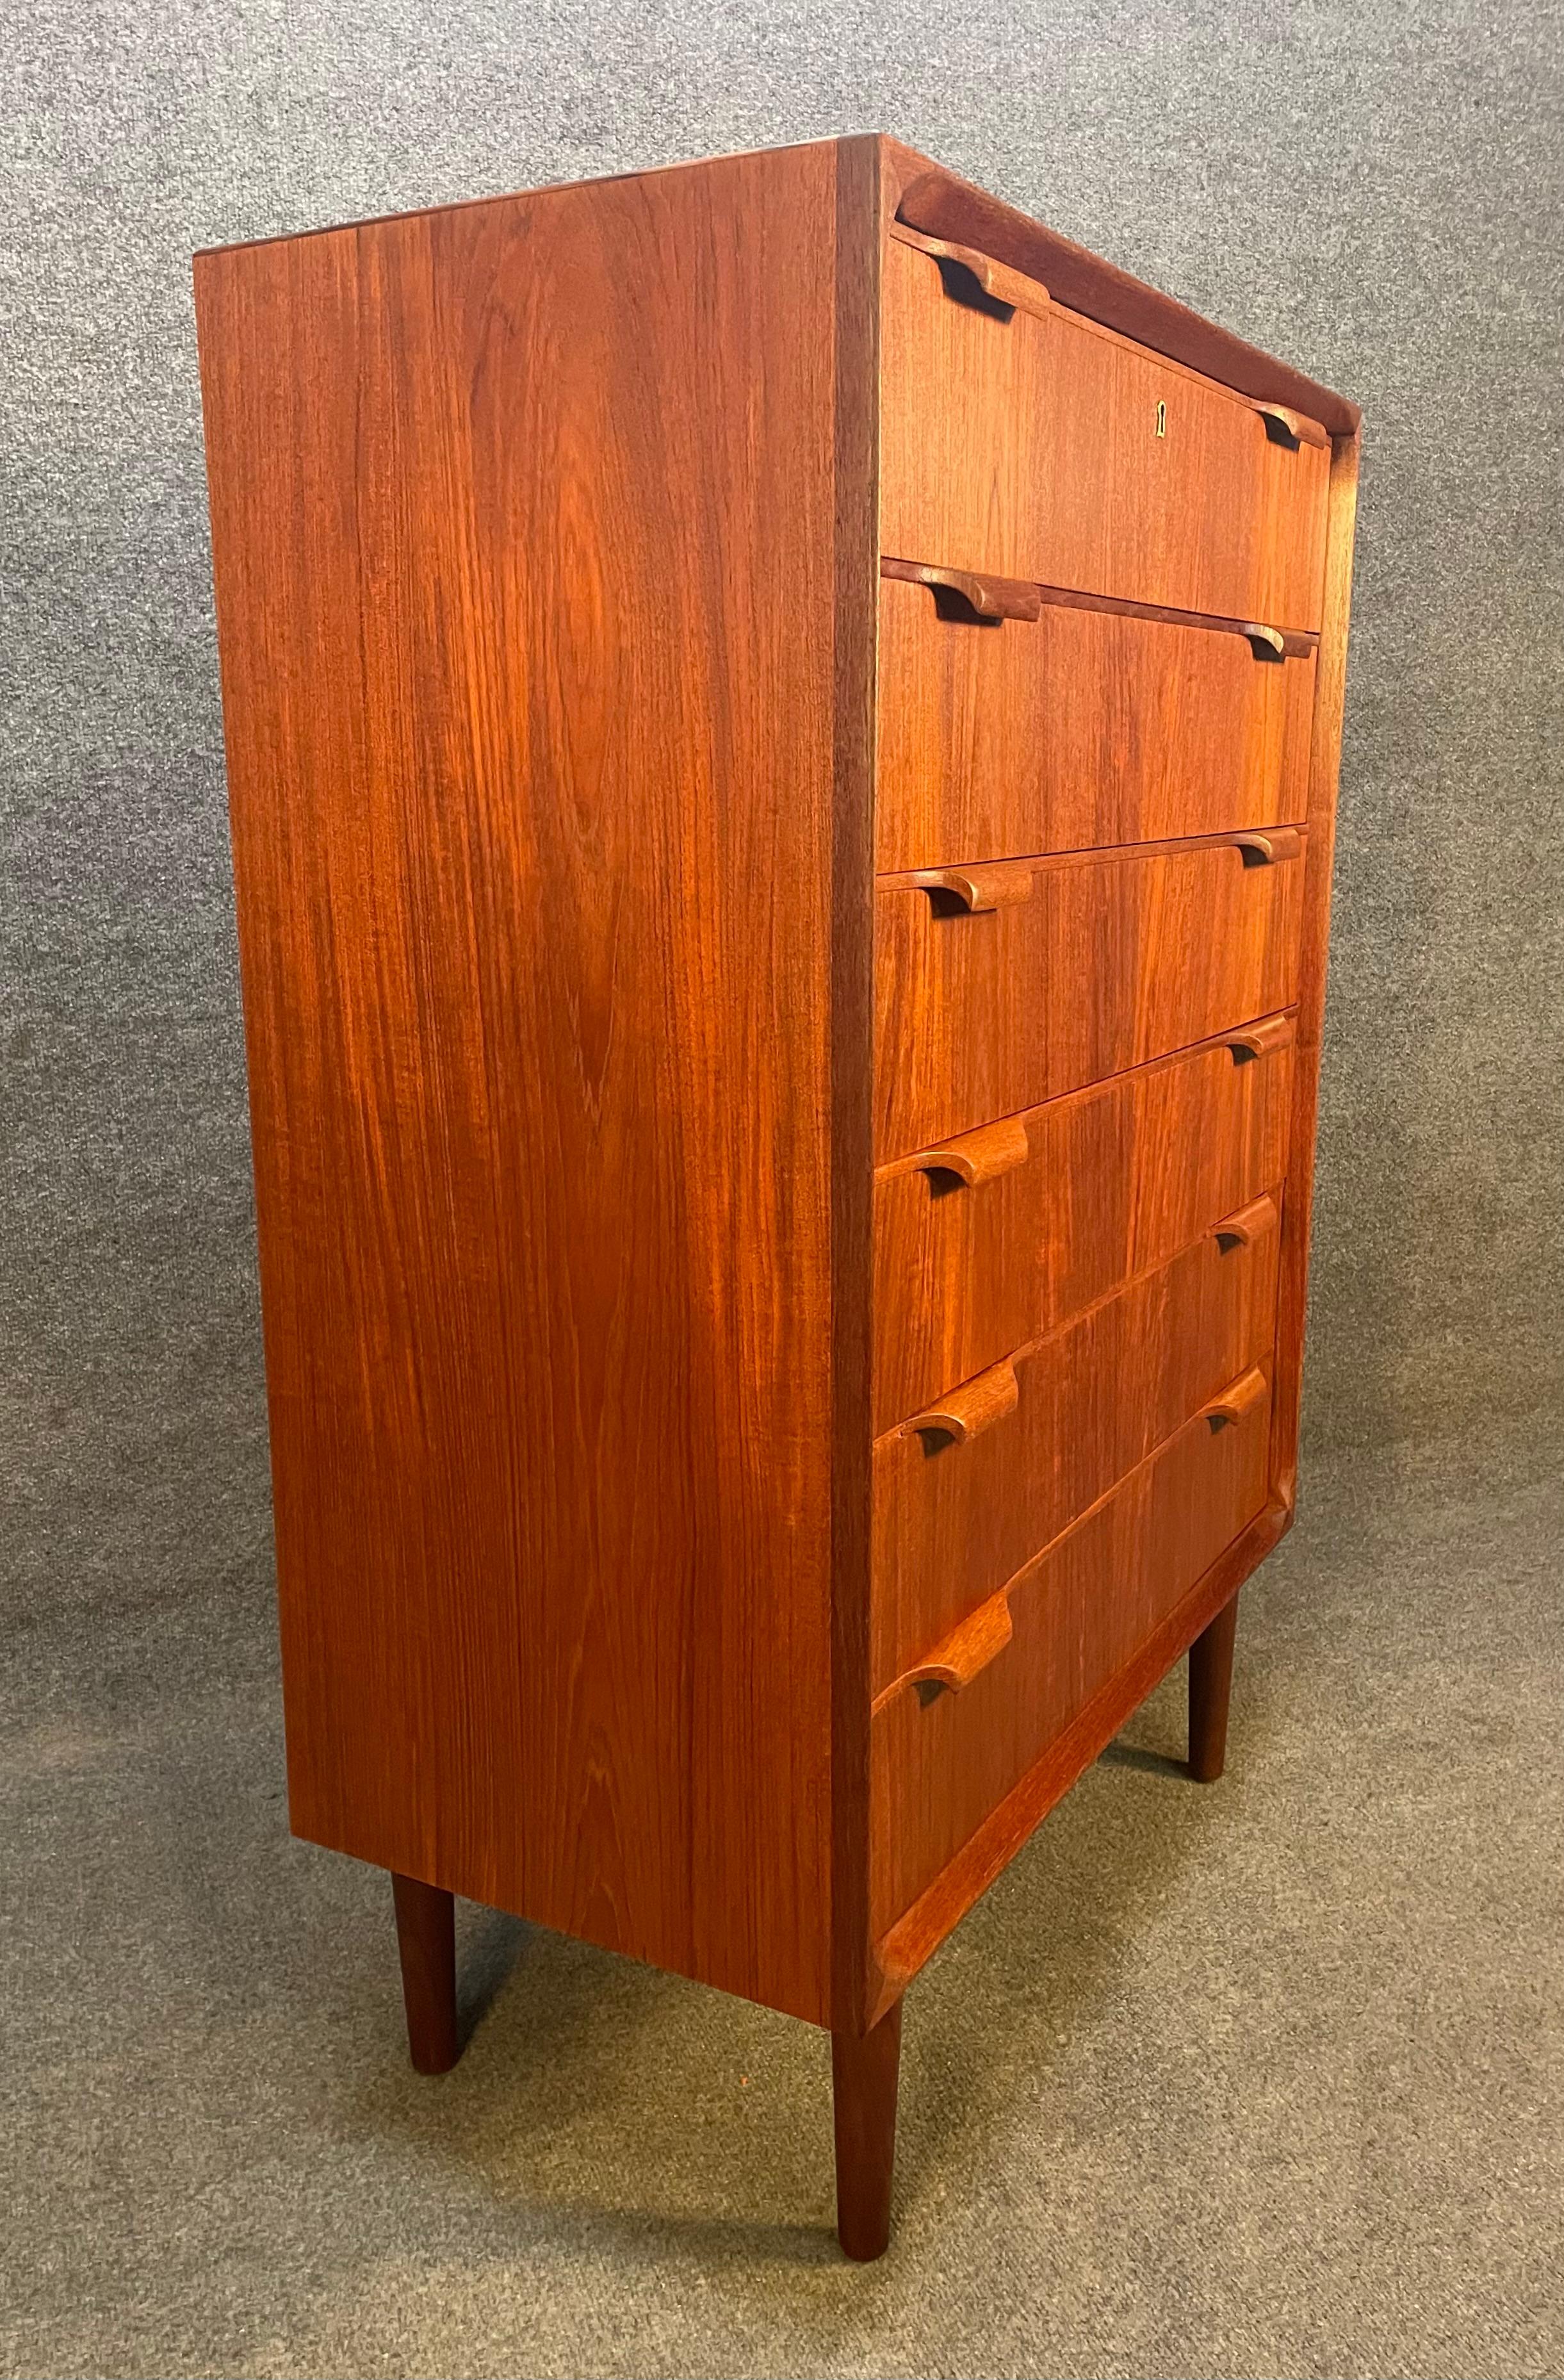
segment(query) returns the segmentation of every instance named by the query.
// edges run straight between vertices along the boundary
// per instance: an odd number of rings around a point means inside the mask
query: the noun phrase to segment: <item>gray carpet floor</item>
[[[1167,1682],[925,1973],[908,2001],[895,2242],[880,2266],[848,2268],[830,2236],[829,2050],[813,2031],[476,1910],[463,1912],[464,1985],[476,2028],[463,2065],[436,2082],[406,2068],[384,1880],[286,1838],[268,1618],[260,1607],[205,1634],[152,1615],[114,1648],[117,1687],[91,1717],[62,1690],[45,1724],[34,1693],[5,1730],[5,2142],[16,2183],[1,2237],[0,2357],[8,2374],[562,2374],[1557,2375],[1564,2366],[1564,2037],[1561,2001],[1558,1479],[1522,1439],[1313,1465],[1305,1520],[1247,1593],[1229,1777],[1203,1791],[1179,1773],[1182,1673]]]

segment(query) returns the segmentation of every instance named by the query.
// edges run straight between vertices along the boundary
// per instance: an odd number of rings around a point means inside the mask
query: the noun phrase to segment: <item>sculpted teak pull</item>
[[[1004,1358],[903,1425],[902,1435],[941,1438],[963,1445],[1015,1411],[1019,1401],[1019,1386],[1011,1358]]]
[[[915,247],[940,263],[950,263],[971,279],[994,306],[1041,317],[1047,315],[1051,302],[1047,286],[974,247],[917,232],[909,225],[900,227],[896,236],[906,245]]]
[[[1213,1235],[1223,1254],[1237,1246],[1249,1246],[1278,1224],[1279,1217],[1274,1198],[1267,1194],[1257,1197],[1214,1227]]]
[[[1273,443],[1295,449],[1303,444],[1328,450],[1330,443],[1329,435],[1320,424],[1290,407],[1269,403],[1255,406],[1255,409],[1262,419],[1267,438]]]
[[[941,594],[953,595],[967,609],[983,621],[1016,620],[1033,622],[1040,618],[1042,604],[1041,590],[1036,583],[998,577],[953,567],[881,558],[881,577],[928,587],[939,599]]]
[[[1042,605],[1163,623],[1215,633],[1241,636],[1249,642],[1255,657],[1270,662],[1313,656],[1318,649],[1318,637],[1315,631],[1285,628],[1237,617],[1196,613],[1125,598],[1096,596],[1076,589],[1055,587],[1039,581],[1036,589]],[[881,576],[914,576],[914,565],[881,563]]]
[[[1290,658],[1306,658],[1315,650],[1315,639],[1310,632],[1280,629],[1266,624],[1237,621],[1231,624],[1234,629],[1247,638],[1255,658],[1269,661],[1283,661]]]
[[[876,1700],[877,1711],[905,1687],[912,1686],[926,1707],[945,1692],[960,1692],[1012,1641],[1012,1625],[1007,1590],[1001,1590],[977,1608],[918,1662],[901,1674]]]
[[[1291,1015],[1275,1015],[1240,1028],[1226,1036],[1226,1043],[1235,1064],[1245,1063],[1292,1045],[1296,1038],[1296,1019]]]
[[[1301,835],[1296,828],[1279,828],[1261,832],[1244,832],[1232,838],[1242,854],[1244,867],[1261,867],[1298,858],[1302,848]]]
[[[1257,1366],[1247,1372],[1202,1410],[1202,1415],[1207,1422],[1213,1436],[1227,1427],[1235,1425],[1267,1395],[1267,1384],[1265,1373]]]
[[[979,1186],[1026,1162],[1031,1151],[1024,1121],[1015,1116],[960,1136],[918,1154],[912,1170],[928,1173],[950,1173],[968,1186]]]
[[[926,870],[916,872],[913,880],[923,891],[952,895],[970,914],[981,914],[1029,902],[1033,892],[1032,872],[1006,866],[993,868]]]

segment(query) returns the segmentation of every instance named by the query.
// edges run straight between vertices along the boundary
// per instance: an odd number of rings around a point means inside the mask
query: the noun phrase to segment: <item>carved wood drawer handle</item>
[[[999,577],[952,567],[882,558],[880,576],[927,587],[934,592],[938,605],[941,595],[953,595],[966,610],[984,622],[1038,621],[1042,607],[1040,589],[1037,583]],[[940,605],[944,616],[954,616],[953,613]]]
[[[1250,1370],[1205,1407],[1200,1416],[1206,1420],[1213,1435],[1240,1422],[1268,1393],[1266,1374],[1257,1366]]]
[[[919,1435],[964,1444],[1015,1411],[1019,1401],[1019,1387],[1012,1360],[1006,1357],[903,1426],[902,1436]]]
[[[960,1692],[1011,1643],[1013,1632],[1007,1590],[1001,1590],[970,1614],[919,1662],[903,1673],[879,1701],[884,1702],[905,1685],[913,1686],[926,1707],[945,1692]]]
[[[1006,866],[1002,868],[924,870],[915,872],[912,881],[931,893],[951,895],[968,914],[982,914],[1027,903],[1032,897],[1033,879],[1031,872]]]
[[[1269,441],[1296,450],[1302,443],[1328,450],[1331,440],[1323,426],[1291,408],[1268,403],[1256,406]]]
[[[998,306],[1040,317],[1046,316],[1051,305],[1048,287],[976,249],[927,235],[918,235],[907,245],[915,245],[940,264],[949,263],[971,277],[984,295]]]
[[[1296,1019],[1290,1015],[1276,1015],[1240,1028],[1225,1037],[1235,1065],[1246,1063],[1292,1045],[1296,1038]]]
[[[1242,854],[1245,868],[1264,867],[1298,858],[1302,848],[1302,839],[1296,828],[1279,828],[1262,833],[1255,832],[1239,834],[1232,839]]]
[[[1248,640],[1255,658],[1269,662],[1280,662],[1290,658],[1306,658],[1316,650],[1315,639],[1307,632],[1279,629],[1267,625],[1250,622],[1233,622],[1231,627]]]
[[[1212,1228],[1220,1252],[1225,1254],[1237,1247],[1252,1245],[1279,1223],[1279,1214],[1274,1198],[1268,1195],[1262,1195]]]
[[[968,1186],[978,1186],[999,1177],[1029,1160],[1030,1147],[1024,1123],[1017,1117],[1001,1121],[920,1153],[914,1170],[929,1174],[951,1174]]]

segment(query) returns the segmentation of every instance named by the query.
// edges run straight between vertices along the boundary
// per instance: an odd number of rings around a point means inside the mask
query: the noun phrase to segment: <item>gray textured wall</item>
[[[4,1253],[6,1553],[30,1630],[7,1640],[68,1685],[116,1689],[185,1613],[190,1633],[269,1658],[269,1522],[244,1099],[188,265],[192,247],[725,150],[880,126],[1359,398],[1368,422],[1321,1162],[1309,1421],[1314,1444],[1474,1427],[1489,1407],[1547,1414],[1558,1391],[1558,882],[1561,182],[1558,8],[1376,0],[1082,0],[1058,6],[986,0],[895,11],[846,0],[429,7],[426,0],[43,2],[9,17],[0,46],[5,338],[0,522],[5,570]]]

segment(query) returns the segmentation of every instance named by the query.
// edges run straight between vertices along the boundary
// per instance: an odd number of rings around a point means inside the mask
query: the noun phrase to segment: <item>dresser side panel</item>
[[[312,1840],[817,2021],[830,2010],[831,1512],[830,1205],[836,153],[828,143],[206,255],[197,275],[261,1237],[293,1824]]]

